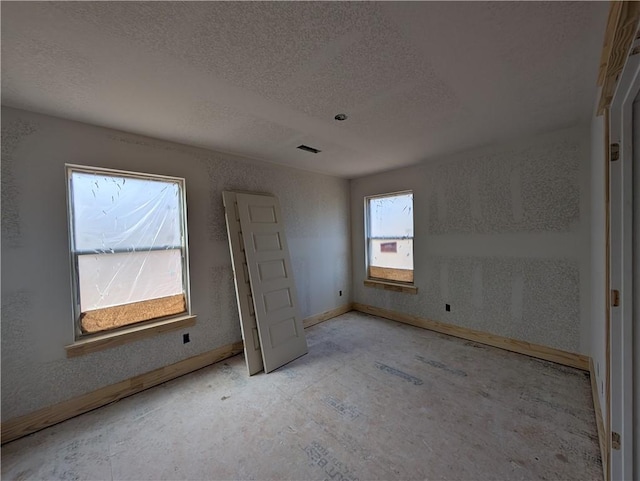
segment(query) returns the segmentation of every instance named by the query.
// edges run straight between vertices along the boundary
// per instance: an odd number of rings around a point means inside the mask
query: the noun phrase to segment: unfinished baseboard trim
[[[585,371],[589,371],[589,356],[569,352],[549,347],[504,337],[484,332],[422,318],[408,314],[358,303],[353,303],[354,310],[411,325],[465,339],[533,357],[580,369]]]
[[[604,423],[598,391],[597,382],[593,359],[589,357],[589,368],[591,384],[592,395],[597,428],[599,444],[603,469],[603,479],[608,479],[607,472],[608,474],[608,455],[606,445],[607,438]]]
[[[240,341],[187,359],[171,365],[137,376],[72,399],[53,405],[3,423],[1,427],[1,444],[6,443],[79,415],[142,391],[162,383],[231,357],[243,351],[243,343]],[[307,328],[353,310],[350,303],[310,317],[303,320],[304,327]],[[78,352],[68,354],[68,358],[94,351],[77,345]],[[185,319],[191,326],[195,322],[195,316]],[[185,327],[184,323],[179,327]]]
[[[344,305],[324,312],[307,318],[303,320],[303,324],[306,329],[312,326],[330,319],[342,315],[354,309],[351,303]]]
[[[105,387],[78,397],[53,405],[2,423],[1,430],[1,440],[2,444],[6,443],[87,412],[199,369],[231,357],[243,351],[243,342],[236,342],[164,367],[131,378]]]

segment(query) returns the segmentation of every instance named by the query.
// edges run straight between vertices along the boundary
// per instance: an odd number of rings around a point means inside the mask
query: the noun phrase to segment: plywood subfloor
[[[449,479],[466,480],[497,479],[603,479],[588,373],[363,314],[352,312],[306,330],[310,353],[271,374],[248,377],[241,355],[3,446],[2,450],[2,479],[225,479],[290,480]]]

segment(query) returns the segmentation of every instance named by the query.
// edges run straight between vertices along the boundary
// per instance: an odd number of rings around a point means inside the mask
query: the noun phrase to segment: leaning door
[[[301,317],[299,312],[289,253],[278,201],[276,197],[238,193],[236,196],[257,322],[264,368],[265,372],[269,372],[307,353],[308,351]]]
[[[263,370],[263,365],[258,334],[247,263],[241,229],[239,213],[236,196],[237,192],[223,191],[223,199],[233,270],[237,301],[240,318],[246,364],[250,375],[253,375]]]

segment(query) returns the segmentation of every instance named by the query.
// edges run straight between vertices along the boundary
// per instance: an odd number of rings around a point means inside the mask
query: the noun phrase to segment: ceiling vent
[[[322,151],[319,150],[306,145],[299,145],[297,148],[301,150],[302,150],[316,154]]]

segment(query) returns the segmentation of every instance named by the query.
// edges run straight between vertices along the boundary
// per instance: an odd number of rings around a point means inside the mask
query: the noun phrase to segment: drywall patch
[[[264,192],[269,180],[269,173],[260,166],[223,158],[208,158],[201,161],[207,172],[209,183],[209,203],[207,213],[207,227],[208,237],[211,242],[222,241],[227,241],[227,233],[225,219],[224,206],[222,198],[222,191],[227,190],[233,191]]]
[[[16,119],[2,125],[1,134],[2,142],[1,149],[3,160],[5,156],[11,156],[21,143],[25,137],[33,134],[38,130],[38,126],[36,123],[22,119]]]
[[[462,309],[463,322],[469,327],[488,332],[493,332],[508,337],[513,337],[512,322],[510,315],[511,309],[511,283],[514,273],[518,268],[516,259],[510,259],[486,258],[477,260],[482,266],[483,297],[481,310],[472,310]],[[461,262],[467,262],[467,259],[460,259]],[[456,311],[456,319],[458,319],[458,312]]]
[[[420,295],[416,296],[356,286],[358,302],[389,309],[485,332],[574,352],[579,352],[579,287],[580,277],[578,260],[568,259],[548,259],[481,257],[431,257],[428,263],[428,270],[434,279],[439,280],[446,276],[446,290],[442,282],[427,282],[418,285]],[[452,304],[452,311],[448,314],[444,310],[445,303]]]
[[[2,320],[1,325],[3,366],[7,363],[11,363],[14,358],[11,354],[15,352],[30,352],[33,348],[33,343],[30,339],[29,328],[28,324],[32,316],[34,293],[26,290],[19,290],[14,292],[2,293]]]
[[[3,247],[19,247],[22,242],[22,235],[20,213],[20,201],[22,194],[22,190],[16,170],[17,165],[13,155],[25,138],[37,132],[38,128],[37,124],[23,119],[16,119],[3,125],[1,131],[1,150],[2,156],[1,177],[1,210],[2,214],[1,225],[1,230]]]
[[[456,257],[441,260],[440,265],[447,261],[449,268],[449,279],[451,298],[455,308],[451,321],[466,327],[574,352],[579,350],[579,328],[580,324],[579,303],[579,270],[578,261],[569,259],[485,258]],[[473,284],[477,282],[477,265],[482,265],[482,307],[478,308],[473,295]],[[430,307],[431,318],[438,320],[443,319],[439,313],[440,305]],[[437,302],[442,302],[436,295]]]
[[[519,332],[523,337],[532,342],[575,352],[579,351],[580,305],[580,269],[577,261],[556,259],[542,260],[527,260],[523,268],[524,287],[523,292],[523,315],[522,322],[519,326]]]
[[[569,230],[580,221],[580,190],[579,141],[569,138],[552,140],[543,145],[505,151],[491,155],[483,154],[470,154],[459,160],[437,165],[424,165],[426,176],[437,180],[437,184],[428,197],[428,203],[438,206],[434,216],[432,206],[428,220],[429,232],[433,234],[461,233],[548,232],[563,232]]]
[[[559,141],[542,149],[529,149],[524,152],[520,164],[522,171],[522,200],[524,212],[524,223],[533,230],[556,231],[568,230],[574,223],[578,223],[580,219],[580,158],[578,142],[572,141]]]
[[[29,321],[33,319],[33,305],[34,293],[27,290],[18,290],[18,291],[2,293],[1,314],[2,318],[0,324],[1,328],[2,372],[3,377],[13,372],[17,373],[17,377],[21,382],[3,386],[1,391],[2,405],[2,420],[12,417],[14,400],[23,397],[28,398],[30,385],[35,384],[30,382],[36,373],[20,360],[22,356],[35,357],[34,346],[32,340],[33,332],[30,333],[31,325]],[[32,390],[31,395],[38,395]]]

